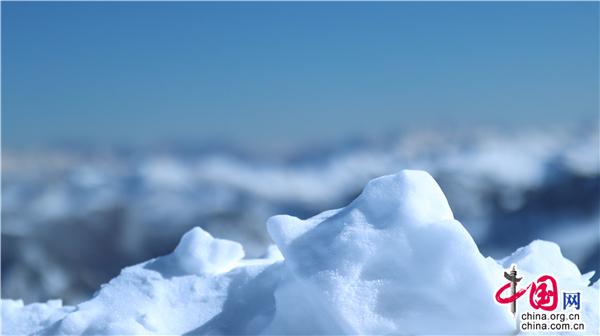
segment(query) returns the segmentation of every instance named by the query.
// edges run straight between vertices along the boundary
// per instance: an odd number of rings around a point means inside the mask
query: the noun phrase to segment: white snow
[[[287,265],[296,278],[277,294],[277,310],[271,331],[276,334],[285,333],[290,329],[304,333],[333,333],[372,334],[425,333],[429,334],[452,333],[483,333],[489,331],[510,332],[512,323],[504,308],[494,303],[491,293],[495,291],[488,279],[485,258],[480,255],[474,242],[463,227],[456,221],[440,188],[429,174],[419,171],[405,171],[395,175],[381,177],[370,182],[359,197],[346,208],[328,215],[303,221],[287,217],[279,217],[269,222],[269,231],[282,250]],[[292,240],[284,234],[290,226],[307,228],[305,233]],[[315,309],[298,310],[296,316],[288,315],[299,302]],[[474,315],[478,318],[466,324],[456,324],[457,320],[469,321]],[[316,323],[297,323],[308,320]]]
[[[499,261],[482,256],[471,236],[454,217],[443,192],[431,176],[424,171],[404,171],[370,181],[358,198],[344,208],[329,211],[305,220],[289,216],[274,216],[267,222],[268,231],[275,244],[263,259],[245,259],[241,244],[216,238],[197,227],[184,235],[173,253],[122,270],[121,274],[102,287],[93,298],[74,307],[63,307],[60,301],[23,305],[22,301],[2,300],[2,334],[13,334],[360,334],[515,334],[515,322],[507,307],[494,302],[494,293],[505,281],[501,273],[512,264],[517,264],[525,280],[531,281],[544,272],[553,274],[565,289],[582,291],[582,312],[588,333],[598,333],[598,284],[589,287],[590,274],[582,275],[576,265],[564,258],[557,244],[536,241]]]
[[[244,256],[244,252],[241,244],[223,239],[215,239],[200,228],[196,227],[183,235],[182,239],[174,251],[173,256],[183,272],[187,274],[217,274],[230,271]]]

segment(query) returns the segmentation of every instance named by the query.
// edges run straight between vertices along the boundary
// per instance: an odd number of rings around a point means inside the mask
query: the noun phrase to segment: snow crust
[[[197,227],[184,235],[173,253],[122,270],[121,274],[103,286],[91,299],[76,306],[65,306],[59,301],[26,305],[16,300],[2,300],[2,334],[9,334],[289,334],[515,334],[516,322],[506,307],[494,302],[494,292],[505,282],[502,271],[516,263],[525,280],[532,281],[543,272],[553,274],[565,289],[582,292],[582,312],[587,331],[598,332],[598,283],[589,286],[590,274],[582,275],[576,265],[562,256],[557,244],[537,240],[498,261],[483,256],[467,231],[454,217],[445,196],[433,178],[427,172],[406,170],[397,174],[377,178],[368,183],[360,195],[345,208],[328,211],[305,220],[289,216],[274,216],[267,221],[267,229],[275,244],[262,259],[244,259],[244,251],[239,243],[215,238]],[[526,309],[525,300],[521,300],[519,309]]]

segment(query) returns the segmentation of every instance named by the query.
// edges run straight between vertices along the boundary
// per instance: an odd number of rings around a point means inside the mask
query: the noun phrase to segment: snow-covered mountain
[[[182,234],[198,225],[216,237],[239,241],[250,258],[265,254],[272,241],[264,226],[266,219],[275,214],[286,213],[302,218],[310,217],[327,209],[341,207],[354,198],[369,179],[408,168],[429,170],[443,188],[456,217],[474,238],[483,254],[499,258],[535,239],[545,239],[557,242],[565,255],[584,271],[597,270],[600,246],[598,233],[600,192],[599,138],[597,129],[593,128],[507,131],[501,130],[418,131],[376,140],[357,141],[327,148],[297,150],[281,156],[254,155],[225,149],[214,149],[206,151],[172,150],[157,152],[104,150],[48,149],[32,152],[4,151],[2,166],[2,291],[4,298],[21,298],[28,302],[60,297],[70,304],[86,299],[102,283],[117,275],[123,267],[172,251]]]

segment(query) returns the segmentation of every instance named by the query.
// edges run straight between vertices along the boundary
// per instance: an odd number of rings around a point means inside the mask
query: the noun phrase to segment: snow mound
[[[267,303],[261,303],[261,296],[270,297],[272,282],[267,279],[278,275],[270,268],[276,259],[245,260],[242,267],[237,267],[243,255],[240,244],[233,242],[215,239],[198,227],[184,235],[179,245],[172,254],[124,269],[121,274],[102,287],[92,299],[74,307],[46,306],[46,311],[20,305],[16,301],[4,300],[2,309],[4,334],[28,334],[34,332],[75,335],[86,334],[106,335],[113,334],[182,334],[203,326],[208,328],[219,321],[220,316],[237,312],[236,326],[243,326],[244,330],[251,331],[253,327],[239,322],[244,316],[242,306],[248,302],[259,306],[248,309],[248,322],[261,326],[260,321],[254,322],[254,317],[260,320],[263,313],[268,314],[272,309]],[[244,292],[238,291],[238,287],[244,288]],[[34,318],[24,318],[24,316],[37,316]],[[37,325],[42,325],[46,329],[40,329]],[[55,311],[48,312],[51,307]],[[225,310],[231,305],[231,310]]]
[[[188,274],[203,274],[208,273],[215,274],[227,272],[233,268],[240,259],[244,258],[244,252],[241,244],[223,239],[214,239],[211,235],[200,228],[196,227],[183,235],[182,239],[174,251],[173,256],[184,272]]]
[[[268,230],[282,250],[286,263],[296,278],[276,293],[278,309],[273,324],[272,333],[284,333],[291,327],[303,333],[333,333],[372,334],[425,333],[430,334],[453,333],[481,333],[491,330],[508,333],[514,324],[504,308],[495,303],[491,294],[495,290],[488,279],[486,261],[465,229],[456,221],[440,188],[429,174],[419,171],[404,171],[398,174],[382,177],[370,182],[359,197],[346,208],[304,221],[287,216],[275,217],[268,222]],[[297,310],[298,316],[289,315],[300,302],[313,309]],[[456,324],[457,320],[469,320],[474,316],[478,317],[467,324]]]
[[[557,244],[550,242],[539,240],[535,240],[528,245],[518,249],[511,255],[499,261],[506,270],[514,264],[519,266],[520,271],[533,275],[546,274],[552,274],[561,279],[561,283],[568,282],[574,282],[578,285],[589,286],[589,279],[594,273],[583,276],[576,265],[568,259],[563,258],[560,248]]]
[[[508,265],[518,263],[524,279],[532,279],[541,272],[554,273],[565,289],[582,291],[582,311],[588,332],[598,330],[598,284],[588,287],[590,275],[582,275],[574,264],[563,257],[558,246],[552,243],[536,241],[498,262],[482,256],[470,235],[454,217],[443,192],[431,176],[423,171],[403,171],[397,174],[383,177],[370,181],[359,197],[345,208],[328,211],[305,220],[289,216],[274,216],[267,223],[269,233],[276,244],[263,259],[244,259],[244,251],[238,243],[214,238],[200,228],[195,228],[184,235],[173,253],[127,268],[97,292],[93,298],[75,307],[63,307],[60,301],[24,306],[21,301],[2,300],[2,334],[188,334],[501,334],[514,334],[516,323],[508,308],[494,302],[494,293],[505,281],[501,275]]]

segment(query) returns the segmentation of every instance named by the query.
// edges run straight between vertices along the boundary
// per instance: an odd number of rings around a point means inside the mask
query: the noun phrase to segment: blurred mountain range
[[[331,208],[342,207],[355,197],[369,179],[404,169],[425,169],[434,176],[444,191],[455,214],[475,239],[483,254],[498,258],[538,238],[558,242],[567,258],[575,261],[583,272],[598,270],[600,257],[599,212],[600,192],[599,132],[595,126],[577,128],[501,130],[497,129],[420,130],[368,139],[359,139],[329,146],[299,148],[283,155],[259,155],[225,146],[174,146],[158,150],[104,149],[68,146],[22,151],[4,149],[2,157],[2,298],[21,298],[28,302],[61,297],[69,304],[80,302],[117,274],[123,267],[171,252],[182,234],[194,226],[201,226],[214,236],[242,242],[249,257],[265,254],[270,243],[264,223],[269,216],[283,213],[305,218]]]

